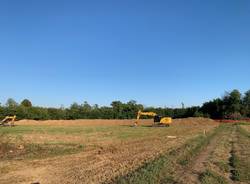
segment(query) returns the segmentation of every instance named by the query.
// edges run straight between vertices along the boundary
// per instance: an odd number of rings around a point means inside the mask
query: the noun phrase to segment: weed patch
[[[83,150],[85,146],[77,144],[58,143],[48,144],[49,143],[43,144],[39,144],[20,142],[20,140],[15,143],[14,144],[12,139],[11,141],[11,137],[5,134],[0,134],[0,160],[11,159],[28,159],[39,158],[43,158],[60,155],[71,154],[79,152]],[[17,138],[20,139],[22,138]]]
[[[232,176],[232,180],[244,182],[249,182],[250,180],[250,149],[249,151],[250,143],[250,136],[249,132],[242,128],[238,125],[236,125],[237,137],[237,139],[233,142],[233,146],[231,154],[230,163],[230,164],[232,167],[233,168],[231,172]]]
[[[199,176],[199,181],[200,179],[201,184],[226,184],[228,183],[224,177],[219,175],[214,172],[210,170],[207,170]]]

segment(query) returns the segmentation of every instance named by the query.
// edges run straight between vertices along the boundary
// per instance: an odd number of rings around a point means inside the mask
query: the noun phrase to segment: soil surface
[[[136,120],[112,120],[94,119],[81,119],[79,120],[38,120],[20,120],[15,122],[16,125],[42,125],[61,126],[59,125],[66,126],[105,126],[124,125],[129,125],[133,126],[135,121]],[[140,125],[151,125],[153,121],[150,119],[144,119],[140,120]]]
[[[107,182],[119,175],[124,175],[137,168],[144,163],[153,159],[160,154],[176,147],[180,146],[190,139],[205,131],[209,131],[218,125],[218,124],[211,120],[202,118],[187,118],[189,119],[174,120],[172,126],[177,126],[177,131],[172,132],[171,134],[151,135],[143,138],[137,137],[132,139],[124,140],[104,141],[96,147],[88,147],[82,152],[75,154],[54,157],[50,158],[26,160],[5,160],[0,162],[0,184],[19,183],[34,183],[36,182],[49,184],[60,183],[64,184],[75,183],[98,183]],[[79,126],[93,126],[102,125],[112,126],[129,125],[133,124],[133,120],[83,120],[67,121],[63,120],[59,121],[54,120],[44,121],[23,120],[16,123],[18,126],[24,125]],[[152,120],[142,120],[141,125],[152,125]],[[202,162],[208,157],[205,153],[198,158]],[[196,170],[202,166],[197,165],[194,169]],[[214,148],[208,147],[207,152]],[[176,138],[169,138],[169,136],[176,136]],[[50,135],[50,139],[52,139],[54,135]],[[67,138],[70,140],[70,134]],[[164,130],[164,128],[159,130]]]

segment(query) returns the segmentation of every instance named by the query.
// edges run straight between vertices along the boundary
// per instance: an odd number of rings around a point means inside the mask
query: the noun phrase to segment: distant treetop
[[[30,100],[26,99],[24,99],[21,103],[22,106],[27,107],[32,107],[32,104]]]

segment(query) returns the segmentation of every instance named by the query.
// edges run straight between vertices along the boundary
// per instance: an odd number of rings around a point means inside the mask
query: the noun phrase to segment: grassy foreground
[[[209,162],[213,162],[216,160],[207,160],[208,164],[207,169],[199,174],[199,183],[206,184],[225,184],[240,181],[244,183],[249,183],[250,179],[250,134],[239,125],[246,125],[243,123],[239,124],[222,124],[207,136],[201,135],[189,141],[180,147],[164,154],[152,161],[144,164],[136,170],[124,176],[120,176],[114,179],[111,183],[132,184],[138,184],[149,183],[153,184],[162,183],[181,183],[178,178],[182,176],[177,173],[178,170],[192,169],[192,163],[195,162],[196,156],[209,144],[212,139],[225,139],[221,141],[223,142],[217,141],[215,148],[223,151],[223,144],[229,145],[227,154],[231,153],[231,157],[225,158],[225,162],[218,162],[217,169],[213,167],[210,167]],[[216,154],[212,152],[211,158],[216,159]],[[228,178],[220,173],[228,173]],[[229,137],[232,136],[233,141],[231,143]]]
[[[238,133],[233,143],[232,156],[231,160],[231,164],[234,169],[232,171],[232,179],[236,181],[238,181],[250,183],[250,132],[247,131],[240,126],[235,127],[237,128],[236,130]]]
[[[179,167],[184,167],[189,164],[193,157],[195,157],[205,146],[209,144],[209,141],[221,131],[222,131],[223,127],[221,126],[214,130],[214,131],[207,135],[200,135],[193,139],[189,141],[179,148],[174,149],[167,153],[162,155],[156,159],[150,162],[145,164],[136,170],[132,172],[125,176],[121,176],[115,179],[112,183],[119,183],[123,184],[128,183],[135,184],[150,183],[154,184],[161,183],[175,183],[176,179],[174,178],[176,169]]]
[[[83,151],[86,147],[99,147],[105,142],[110,142],[115,143],[121,141],[141,140],[152,139],[159,136],[163,137],[167,135],[180,135],[191,136],[193,131],[191,127],[186,127],[182,128],[174,126],[166,128],[153,128],[149,126],[141,126],[137,128],[126,125],[118,126],[65,126],[43,125],[20,125],[13,127],[0,127],[0,160],[11,159],[23,159],[44,158],[54,156],[76,153]],[[203,131],[201,127],[199,131]]]
[[[136,138],[141,138],[148,137],[156,135],[164,135],[170,133],[180,135],[178,134],[184,130],[179,127],[173,126],[166,128],[157,128],[149,126],[141,126],[137,128],[128,125],[114,126],[61,126],[39,125],[21,125],[23,126],[7,127],[0,127],[0,134],[15,136],[19,136],[37,134],[51,135],[54,136],[56,135],[61,136],[74,135],[72,136],[95,137],[105,139],[109,139],[114,140],[112,139],[124,140]],[[192,129],[187,127],[186,129]]]

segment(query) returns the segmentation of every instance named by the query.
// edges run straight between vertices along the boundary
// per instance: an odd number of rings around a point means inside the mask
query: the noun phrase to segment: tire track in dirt
[[[208,145],[197,155],[199,156],[195,156],[191,162],[190,166],[181,169],[183,170],[178,174],[180,177],[179,183],[184,184],[200,184],[200,178],[201,174],[205,172],[210,166],[211,168],[211,160],[209,160],[209,157],[213,156],[213,150],[218,149],[219,146],[220,148],[220,144],[222,141],[226,141],[231,144],[231,147],[226,151],[228,152],[224,155],[228,155],[227,159],[228,161],[227,163],[229,167],[229,172],[224,175],[223,175],[228,183],[231,184],[239,183],[234,181],[233,180],[233,173],[235,168],[231,165],[231,161],[233,149],[233,145],[237,138],[237,134],[235,125],[234,127],[233,125],[230,131],[226,130],[223,131],[225,132],[220,132],[213,137],[210,141]]]
[[[229,162],[230,166],[230,177],[234,184],[249,184],[250,182],[249,178],[250,178],[248,173],[249,173],[249,148],[249,142],[247,141],[249,137],[245,137],[244,132],[242,135],[242,131],[240,129],[239,125],[234,125],[234,130],[232,136],[231,149]]]
[[[215,149],[219,146],[221,139],[227,139],[228,141],[228,135],[222,135],[226,132],[217,132],[212,138],[209,142],[207,146],[203,148],[199,154],[192,159],[189,166],[181,168],[180,170],[182,170],[177,174],[179,177],[179,183],[184,184],[199,184],[200,182],[200,178],[201,174],[205,172],[209,165],[210,160],[209,159]]]
[[[235,168],[233,167],[233,163],[232,163],[234,148],[234,144],[236,141],[236,136],[237,138],[236,131],[236,127],[234,126],[231,134],[230,141],[231,145],[231,149],[229,153],[228,164],[229,162],[229,174],[227,178],[230,182],[231,183],[235,183],[233,182],[234,174],[233,175]]]
[[[199,155],[194,158],[195,160],[192,161],[190,166],[186,168],[184,168],[184,172],[183,170],[179,175],[181,176],[179,182],[182,184],[198,184],[200,183],[199,178],[200,174],[205,171],[206,167],[206,163],[211,153],[214,149],[216,146],[218,139],[217,140],[218,135],[214,136],[207,146],[201,151]]]
[[[221,177],[222,178],[220,179],[229,184],[236,183],[232,180],[231,171],[231,166],[232,150],[233,146],[234,138],[236,134],[235,127],[231,125],[226,127],[225,128],[216,139],[219,139],[217,146],[216,144],[215,150],[211,153],[210,158],[208,161],[209,162],[206,169],[210,172],[210,171],[214,173],[217,177]]]

